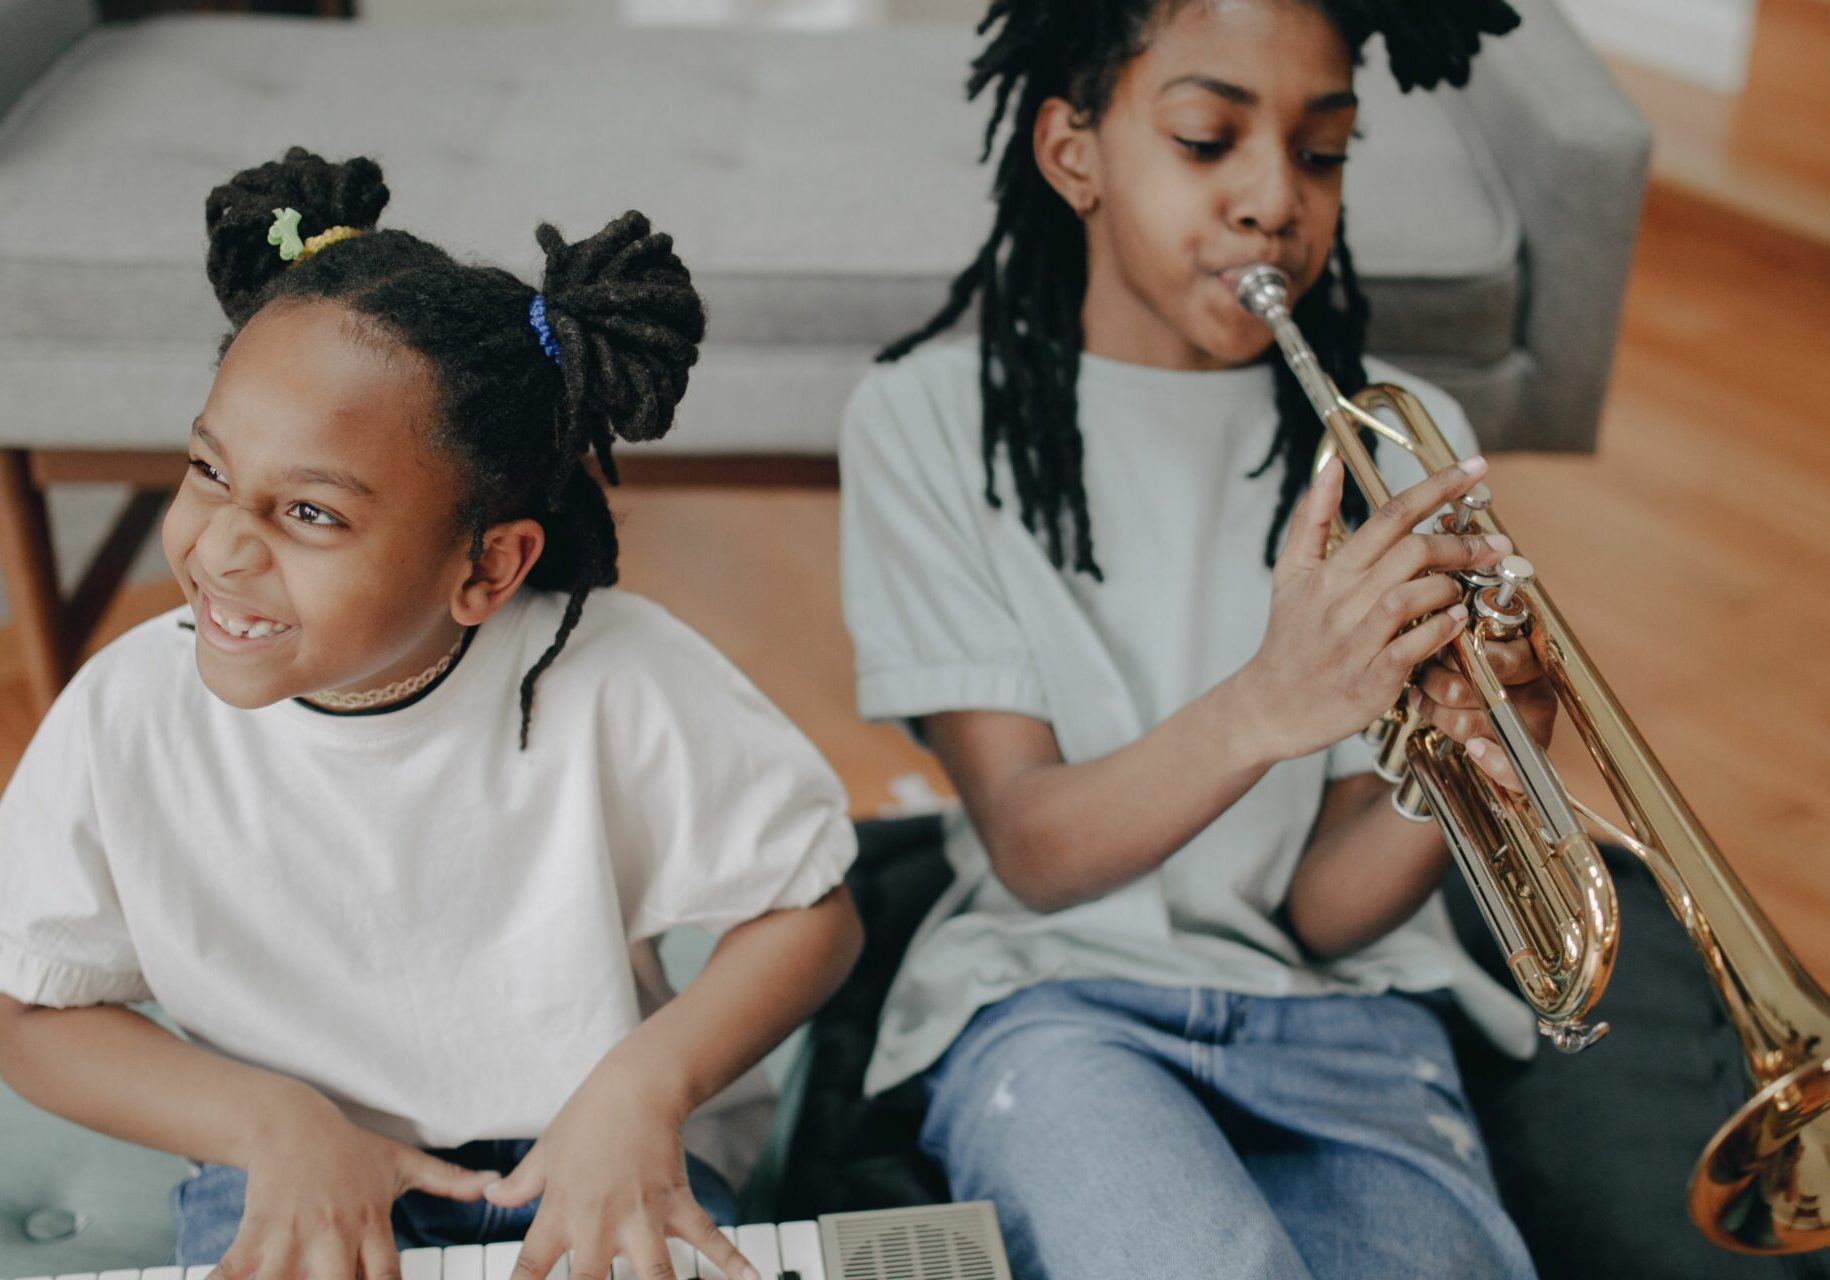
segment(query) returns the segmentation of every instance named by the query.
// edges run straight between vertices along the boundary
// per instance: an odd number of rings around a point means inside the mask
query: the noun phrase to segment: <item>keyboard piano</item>
[[[746,1225],[721,1229],[767,1280],[1011,1280],[992,1205],[982,1202],[824,1215],[817,1221]],[[510,1280],[521,1247],[518,1241],[495,1244],[404,1250],[401,1255],[401,1280]],[[206,1280],[212,1267],[154,1267],[26,1278],[30,1280]],[[723,1272],[690,1246],[670,1239],[676,1280],[727,1280]],[[634,1270],[620,1258],[610,1280],[633,1280]],[[563,1259],[551,1274],[552,1280],[569,1280],[569,1265]]]

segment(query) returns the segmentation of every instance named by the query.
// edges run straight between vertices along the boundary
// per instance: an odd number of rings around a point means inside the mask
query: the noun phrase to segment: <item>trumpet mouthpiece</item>
[[[1237,291],[1238,300],[1249,313],[1268,322],[1275,311],[1288,309],[1289,300],[1289,278],[1282,270],[1266,262],[1248,267],[1240,276]]]

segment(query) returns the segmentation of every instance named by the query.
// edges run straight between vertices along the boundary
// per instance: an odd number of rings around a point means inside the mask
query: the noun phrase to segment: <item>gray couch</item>
[[[988,174],[973,162],[982,112],[960,93],[972,37],[964,28],[887,28],[834,33],[629,29],[581,11],[555,16],[392,25],[207,16],[95,28],[84,0],[0,0],[0,566],[38,701],[48,705],[176,473],[170,460],[206,390],[220,319],[202,274],[201,199],[224,175],[299,142],[335,156],[367,152],[382,160],[396,195],[390,220],[530,274],[537,262],[530,230],[543,216],[578,234],[633,205],[673,232],[711,303],[711,336],[676,434],[631,455],[630,477],[681,475],[682,460],[722,459],[720,479],[829,484],[838,410],[872,350],[930,313],[986,228]],[[1352,231],[1375,310],[1373,348],[1460,396],[1488,449],[1585,449],[1594,441],[1642,189],[1650,134],[1549,0],[1519,0],[1526,26],[1486,52],[1469,91],[1399,96],[1377,65],[1363,77],[1365,140],[1347,177]],[[71,602],[60,599],[41,494],[57,482],[113,479],[146,489]]]
[[[628,455],[674,475],[685,462],[751,460],[747,479],[829,482],[841,404],[875,348],[927,317],[987,229],[989,175],[974,163],[983,111],[960,92],[973,39],[967,30],[903,28],[830,33],[630,29],[578,15],[406,26],[209,16],[98,28],[84,0],[0,0],[0,564],[40,698],[56,692],[76,646],[177,471],[172,460],[207,389],[222,320],[203,277],[202,198],[230,172],[301,142],[333,157],[365,152],[381,160],[395,194],[388,221],[533,275],[533,225],[544,217],[576,235],[633,206],[672,232],[710,302],[710,337],[675,435]],[[1517,0],[1527,24],[1484,55],[1468,92],[1399,97],[1374,59],[1363,79],[1365,139],[1347,176],[1353,238],[1375,311],[1373,348],[1460,396],[1488,449],[1585,449],[1594,443],[1642,191],[1650,134],[1548,0]],[[129,1151],[31,1112],[0,1088],[0,1278],[151,1264],[169,1247],[162,1199],[179,1162]],[[147,490],[74,603],[57,597],[42,495],[51,483],[119,479]],[[69,1218],[32,1214],[47,1207],[79,1216],[81,1231],[36,1243]]]

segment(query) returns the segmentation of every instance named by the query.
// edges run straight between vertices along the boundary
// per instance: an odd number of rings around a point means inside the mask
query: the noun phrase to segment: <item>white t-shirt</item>
[[[528,750],[517,750],[520,680],[550,643],[566,603],[562,595],[524,590],[479,629],[457,667],[422,700],[383,715],[329,716],[291,701],[248,712],[221,703],[197,678],[188,609],[160,616],[110,644],[77,674],[40,727],[0,803],[0,991],[27,1003],[61,1007],[155,999],[191,1038],[223,1055],[305,1080],[367,1128],[423,1147],[538,1135],[594,1064],[667,995],[651,947],[664,931],[687,924],[718,932],[774,909],[810,906],[839,882],[856,852],[842,786],[811,744],[710,644],[655,603],[618,589],[593,592],[567,648],[537,683]],[[718,1101],[743,1114],[735,1137],[710,1124],[688,1129],[688,1146],[738,1180],[755,1152],[756,1077]]]
[[[1171,371],[1083,356],[1077,392],[1093,549],[1105,582],[1052,567],[1041,539],[1023,527],[1007,457],[999,451],[999,510],[985,501],[977,343],[937,344],[869,374],[847,410],[841,445],[843,606],[856,651],[859,710],[868,718],[898,720],[959,708],[1020,712],[1049,722],[1066,762],[1089,761],[1130,743],[1249,661],[1265,636],[1272,580],[1263,553],[1280,489],[1281,463],[1250,479],[1269,451],[1278,419],[1269,364],[1211,373]],[[889,997],[866,1087],[877,1092],[932,1064],[979,1007],[1047,979],[1112,978],[1268,995],[1449,988],[1500,1046],[1522,1056],[1531,1052],[1534,1025],[1525,1005],[1486,976],[1457,945],[1439,898],[1382,940],[1329,964],[1310,964],[1276,919],[1329,780],[1370,769],[1373,752],[1356,738],[1306,758],[1283,762],[1154,872],[1090,903],[1045,915],[1029,911],[995,879],[970,823],[956,822],[947,849],[958,878],[917,935]],[[1367,361],[1373,381],[1400,381],[1419,395],[1458,454],[1477,451],[1463,413],[1447,395],[1378,361]],[[1415,461],[1389,445],[1378,452],[1393,492],[1423,478]]]

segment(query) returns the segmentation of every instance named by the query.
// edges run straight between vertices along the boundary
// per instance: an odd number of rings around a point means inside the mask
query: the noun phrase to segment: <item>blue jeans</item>
[[[400,1249],[522,1240],[540,1204],[539,1198],[517,1209],[500,1208],[485,1201],[460,1202],[412,1190],[397,1200],[391,1213],[396,1243]],[[177,1229],[176,1266],[213,1265],[221,1259],[236,1237],[243,1213],[247,1177],[241,1168],[205,1164],[199,1173],[173,1188],[172,1203]],[[494,1169],[507,1176],[533,1145],[532,1140],[484,1140],[431,1154],[470,1169]],[[716,1224],[731,1225],[737,1221],[737,1202],[727,1182],[715,1169],[689,1154],[686,1159],[689,1184],[696,1199]]]
[[[1265,998],[1101,980],[1041,983],[980,1011],[927,1076],[930,1104],[920,1142],[945,1169],[955,1198],[995,1201],[1016,1280],[1073,1280],[1125,1276],[1329,1280],[1434,1277],[1457,1280],[1528,1280],[1534,1273],[1524,1242],[1500,1204],[1443,1025],[1423,1002],[1399,995]]]

